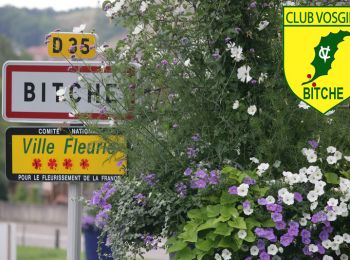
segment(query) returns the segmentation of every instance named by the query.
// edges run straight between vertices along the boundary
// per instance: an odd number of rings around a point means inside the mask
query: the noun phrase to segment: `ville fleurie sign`
[[[2,104],[2,113],[4,119],[11,122],[38,123],[82,123],[78,119],[79,114],[95,120],[107,120],[107,115],[100,112],[106,109],[101,107],[100,100],[109,103],[122,104],[122,94],[114,82],[110,67],[106,67],[102,68],[100,62],[89,63],[79,62],[58,62],[8,61],[3,65]],[[64,97],[66,101],[61,101],[57,93],[60,89],[65,90]],[[76,110],[80,114],[73,113],[71,103],[72,101]],[[130,113],[125,112],[127,119]]]
[[[103,182],[116,180],[117,176],[125,174],[127,165],[124,152],[116,151],[114,146],[96,134],[92,133],[87,129],[78,127],[64,128],[45,127],[37,128],[31,127],[29,128],[8,128],[6,132],[6,175],[9,180],[18,181],[41,181],[50,182],[54,181],[75,182]],[[111,137],[112,141],[124,144],[126,139],[121,135],[116,135]]]

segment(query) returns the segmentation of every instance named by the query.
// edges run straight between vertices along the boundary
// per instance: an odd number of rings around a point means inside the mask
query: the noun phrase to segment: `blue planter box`
[[[97,249],[98,251],[98,238],[100,234],[100,232],[96,230],[92,229],[82,231],[84,232],[85,244],[86,260],[99,260],[98,254]],[[114,258],[106,256],[104,255],[110,255],[111,253],[111,248],[105,245],[106,240],[105,238],[101,245],[101,251],[102,259],[105,260],[111,260]]]

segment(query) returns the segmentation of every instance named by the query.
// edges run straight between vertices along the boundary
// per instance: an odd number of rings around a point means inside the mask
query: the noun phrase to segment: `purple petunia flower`
[[[228,193],[232,195],[237,195],[238,194],[237,190],[237,186],[231,186],[230,188],[229,186]]]
[[[259,250],[260,251],[264,251],[265,249],[265,244],[264,240],[260,239],[258,239],[256,247],[257,246]]]
[[[259,198],[257,201],[259,205],[267,205],[267,200],[264,198]]]
[[[191,183],[191,188],[194,189],[204,189],[206,187],[207,183],[205,180],[201,179],[197,180],[192,180]]]
[[[244,209],[249,209],[251,206],[250,202],[247,200],[242,203]]]
[[[176,191],[179,195],[179,196],[183,198],[184,197],[187,195],[187,186],[182,182],[180,182],[176,184],[175,187]]]
[[[155,185],[156,174],[152,173],[149,174],[143,177],[144,182],[151,187]]]
[[[199,151],[199,149],[197,148],[192,147],[188,147],[187,150],[187,154],[188,158],[196,158]]]
[[[107,223],[107,222],[109,215],[109,210],[101,210],[96,216],[95,221],[95,225],[99,228],[103,228]]]
[[[194,134],[191,138],[192,140],[196,142],[200,141],[200,135],[198,133]]]
[[[219,182],[219,178],[220,172],[218,171],[212,170],[214,171],[211,171],[208,179],[209,183],[209,184],[213,185],[217,185]]]
[[[313,148],[311,149],[315,149],[314,150],[318,148],[319,144],[316,140],[312,139],[308,141],[308,144]]]
[[[282,230],[286,228],[286,223],[283,221],[279,221],[275,223],[277,225],[275,226],[277,230]]]
[[[283,217],[281,213],[280,213],[275,212],[271,214],[271,218],[275,223],[278,222],[282,221],[283,219]]]
[[[294,199],[298,202],[302,202],[303,200],[303,199],[302,195],[298,192],[294,192]]]
[[[318,249],[318,253],[322,255],[326,254],[325,253],[325,248],[321,245],[323,244],[318,243],[317,245]]]
[[[309,246],[307,245],[303,248],[303,252],[305,256],[306,254],[308,256],[312,255],[312,252],[309,251]]]
[[[280,242],[282,246],[286,247],[288,246],[293,242],[294,238],[293,236],[288,233],[285,234],[280,237]]]
[[[138,194],[133,197],[136,201],[137,204],[141,206],[142,206],[146,203],[145,202],[146,197],[142,194],[140,193]]]
[[[325,212],[321,211],[316,213],[312,216],[311,220],[313,223],[317,223],[322,222],[327,220],[327,216]]]
[[[251,9],[255,9],[257,5],[256,1],[254,1],[250,3],[249,8]]]
[[[161,64],[164,65],[164,66],[169,64],[167,60],[166,61],[165,59],[161,61]]]
[[[308,237],[302,237],[302,243],[306,245],[309,245],[311,243],[311,239]]]
[[[256,184],[256,180],[253,179],[249,177],[245,177],[243,181],[243,183],[250,185],[252,185]]]
[[[191,168],[187,168],[184,172],[185,177],[186,176],[190,176],[192,172],[192,169]]]
[[[264,252],[263,252],[259,254],[260,259],[263,260],[270,260],[270,255],[268,253]]]
[[[300,233],[301,236],[306,238],[310,238],[311,236],[311,232],[310,231],[306,229],[302,229]]]
[[[276,239],[276,237],[273,231],[273,229],[269,228],[256,228],[255,230],[255,234],[259,237],[264,238],[270,241],[275,241]]]
[[[195,174],[196,177],[202,179],[207,179],[208,175],[207,174],[204,170],[198,170]]]
[[[321,241],[327,240],[329,237],[329,233],[325,230],[324,230],[320,232],[319,237]]]

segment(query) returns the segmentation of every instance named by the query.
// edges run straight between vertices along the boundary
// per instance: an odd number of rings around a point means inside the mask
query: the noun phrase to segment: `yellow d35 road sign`
[[[60,58],[64,57],[69,58],[73,55],[79,59],[93,59],[96,55],[96,35],[91,33],[80,33],[58,32],[53,32],[49,34],[48,43],[48,53],[50,57]]]
[[[84,128],[58,128],[48,127],[36,128],[9,128],[6,132],[6,175],[9,180],[20,181],[44,181],[48,182],[55,181],[103,182],[108,181],[113,181],[117,176],[125,174],[127,163],[124,152],[119,151],[109,142],[107,142],[97,135]],[[111,141],[121,144],[125,144],[125,138],[121,135],[110,136]]]

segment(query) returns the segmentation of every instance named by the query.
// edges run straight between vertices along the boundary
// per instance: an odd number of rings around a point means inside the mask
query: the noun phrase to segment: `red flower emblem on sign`
[[[51,169],[56,169],[57,165],[57,163],[56,159],[49,159],[48,163],[48,167]]]
[[[41,160],[36,158],[36,159],[33,160],[32,165],[35,169],[41,169],[42,165]]]
[[[83,169],[87,169],[89,167],[89,163],[88,159],[82,159],[80,163],[80,165],[82,168]]]
[[[63,165],[65,168],[66,169],[71,169],[73,165],[72,160],[70,159],[64,159]]]

